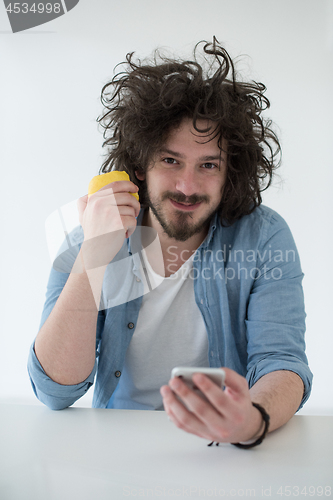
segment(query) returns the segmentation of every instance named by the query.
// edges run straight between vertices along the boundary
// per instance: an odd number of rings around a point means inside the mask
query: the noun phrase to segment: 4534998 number
[[[53,13],[57,14],[61,13],[61,4],[57,3],[51,4],[53,3],[34,3],[29,6],[28,3],[22,3],[14,2],[16,3],[11,3],[6,7],[7,12],[17,14],[21,13],[24,14],[30,13],[39,14],[45,13],[49,14]]]
[[[281,486],[276,493],[282,497],[286,496],[290,496],[294,497],[299,496],[302,498],[307,496],[311,497],[315,496],[318,497],[323,496],[327,496],[325,497],[331,496],[331,486],[316,486],[318,487],[312,486],[307,487],[291,486]]]

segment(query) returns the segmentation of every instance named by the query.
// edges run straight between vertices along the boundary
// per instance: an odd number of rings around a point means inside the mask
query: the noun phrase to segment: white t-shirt
[[[153,290],[143,296],[136,328],[126,354],[123,370],[117,388],[109,402],[107,408],[163,410],[162,398],[159,391],[161,386],[167,384],[170,378],[172,368],[176,366],[209,366],[208,357],[208,337],[201,313],[195,302],[193,281],[191,272],[193,267],[193,256],[185,262],[177,272],[169,277],[165,278],[155,273],[148,261],[144,251],[142,252],[146,268]]]

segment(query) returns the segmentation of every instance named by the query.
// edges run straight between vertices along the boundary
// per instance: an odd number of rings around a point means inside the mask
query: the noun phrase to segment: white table
[[[0,411],[0,500],[108,500],[130,498],[230,498],[249,497],[278,499],[282,500],[287,497],[307,500],[312,497],[333,498],[333,417],[296,416],[284,427],[270,434],[261,446],[250,450],[242,450],[230,445],[207,447],[206,441],[178,430],[169,420],[164,412],[71,408],[56,412],[40,406],[2,405]]]

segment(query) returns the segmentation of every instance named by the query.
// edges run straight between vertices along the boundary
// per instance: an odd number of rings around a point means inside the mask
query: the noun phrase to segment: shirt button
[[[133,329],[134,327],[134,323],[130,322],[131,323],[127,323],[129,324],[127,325],[129,329]]]
[[[136,277],[136,281],[139,282],[141,282],[141,279],[138,277]]]
[[[121,375],[121,371],[117,370],[115,373],[115,375],[118,379]]]

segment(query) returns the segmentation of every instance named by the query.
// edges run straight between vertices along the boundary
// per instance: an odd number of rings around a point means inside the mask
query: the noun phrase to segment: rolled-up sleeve
[[[73,385],[62,385],[57,383],[47,376],[38,360],[34,350],[34,342],[30,349],[28,363],[28,371],[33,390],[37,398],[48,407],[54,410],[58,410],[66,408],[71,405],[84,395],[93,384],[96,371],[97,361],[90,375],[84,381],[79,384]]]
[[[249,300],[246,320],[248,351],[247,377],[250,387],[260,378],[270,372],[280,370],[287,370],[298,374],[304,383],[304,393],[300,408],[304,405],[310,394],[312,381],[312,374],[309,368],[305,350],[305,314],[302,284],[303,275],[296,246],[289,228],[283,219],[278,214],[273,214],[265,230],[258,249],[257,274]]]
[[[98,348],[98,344],[104,322],[104,313],[99,311],[96,328],[96,359],[94,367],[87,379],[76,385],[62,385],[52,380],[44,371],[35,353],[34,347],[35,341],[31,344],[28,360],[28,372],[34,393],[39,400],[50,408],[56,410],[63,409],[71,405],[86,393],[93,384],[97,368]],[[47,286],[46,296],[39,329],[41,328],[51,312],[66,283],[80,248],[80,243],[82,239],[82,228],[78,228],[70,235],[74,244],[69,248],[64,245],[60,250],[51,270]]]

